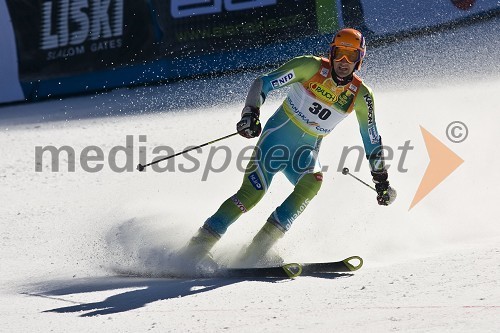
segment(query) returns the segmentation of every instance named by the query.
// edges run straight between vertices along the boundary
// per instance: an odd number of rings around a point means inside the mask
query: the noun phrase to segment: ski
[[[278,266],[267,267],[247,268],[225,268],[215,272],[214,275],[218,277],[237,278],[296,278],[302,274],[302,265],[298,263],[291,263]]]
[[[113,269],[117,273],[121,276],[151,278],[258,278],[293,279],[302,276],[312,276],[324,274],[352,272],[361,268],[363,264],[363,259],[358,256],[352,256],[341,261],[312,263],[289,263],[277,266],[250,268],[223,268],[209,272],[199,272],[194,274],[156,273],[135,272],[129,270]]]
[[[290,263],[278,266],[255,268],[229,268],[223,269],[214,273],[215,276],[226,277],[243,277],[266,278],[295,278],[301,276],[311,276],[320,274],[337,273],[342,273],[355,271],[361,268],[363,264],[363,259],[358,256],[353,256],[343,260],[334,262],[310,263]],[[354,261],[359,261],[356,263],[351,263]]]

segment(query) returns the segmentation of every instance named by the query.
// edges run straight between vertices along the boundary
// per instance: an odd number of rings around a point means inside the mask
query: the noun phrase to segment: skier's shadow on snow
[[[36,296],[52,298],[84,293],[115,290],[119,292],[101,301],[86,303],[80,303],[44,311],[42,312],[65,313],[70,313],[86,311],[81,317],[87,317],[125,312],[143,307],[148,304],[158,301],[189,296],[213,290],[218,288],[236,283],[242,280],[233,280],[212,279],[198,280],[177,280],[141,278],[112,278],[111,283],[109,278],[99,278],[90,280],[85,279],[65,287],[39,293]],[[129,289],[120,293],[120,289]]]
[[[158,301],[184,297],[211,291],[226,286],[246,281],[256,281],[272,283],[291,281],[287,279],[241,278],[230,278],[224,279],[220,278],[202,279],[165,279],[106,277],[90,279],[82,279],[75,281],[60,281],[52,282],[45,289],[49,290],[35,293],[26,293],[27,295],[62,300],[73,303],[73,305],[51,309],[42,312],[59,313],[66,313],[85,312],[79,317],[89,317],[99,315],[106,315],[129,311],[143,307],[148,304]],[[100,301],[87,303],[72,301],[61,298],[63,296],[102,291],[120,290],[121,289],[129,289]],[[350,274],[318,274],[317,277],[333,279],[352,275]],[[51,288],[55,284],[64,287]]]

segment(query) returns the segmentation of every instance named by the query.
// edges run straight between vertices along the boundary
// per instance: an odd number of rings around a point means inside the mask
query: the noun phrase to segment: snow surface
[[[394,160],[389,179],[400,195],[391,207],[378,207],[373,192],[338,171],[342,148],[362,144],[354,115],[348,118],[323,143],[320,158],[327,170],[321,191],[277,247],[287,262],[338,260],[355,254],[364,257],[365,265],[359,272],[327,278],[302,277],[295,280],[219,279],[157,279],[117,277],[111,267],[126,267],[154,272],[165,268],[171,252],[183,245],[208,216],[240,186],[237,154],[256,142],[234,137],[190,155],[200,160],[199,170],[181,173],[180,168],[193,169],[194,162],[184,157],[176,158],[173,172],[113,172],[107,159],[113,147],[126,145],[126,135],[133,136],[132,168],[138,163],[142,145],[149,161],[154,158],[153,147],[166,145],[177,151],[232,133],[247,89],[256,72],[206,80],[190,81],[159,87],[119,90],[99,95],[1,107],[0,112],[0,136],[2,159],[0,171],[1,215],[0,332],[282,332],[376,332],[399,331],[424,332],[500,332],[500,228],[498,218],[499,183],[497,143],[500,118],[498,96],[500,89],[499,33],[487,34],[499,30],[497,20],[370,50],[362,74],[375,91],[378,127],[385,144],[394,148]],[[275,179],[265,199],[233,225],[215,249],[214,256],[221,261],[232,256],[253,237],[267,217],[293,189],[281,174]],[[420,129],[421,125],[466,161],[412,210],[408,209],[429,161]],[[51,172],[49,158],[42,159],[42,172],[36,172],[35,146],[72,146],[77,156],[75,172],[68,172],[63,153],[59,172]],[[83,148],[94,145],[102,148],[106,161],[101,172],[85,172],[78,160]],[[233,155],[225,171],[205,174],[203,169],[214,148],[226,146]],[[470,131],[467,140],[459,144],[450,143],[444,131],[449,123],[457,120],[464,122]],[[275,92],[262,108],[263,118],[271,116],[285,92]],[[395,149],[409,139],[413,147],[404,162],[407,173],[396,170],[402,151]],[[370,180],[366,161],[355,174],[365,180]],[[218,168],[224,163],[224,153],[220,149],[211,163]],[[118,153],[118,166],[125,166],[125,153]],[[350,156],[346,163],[354,172],[355,158]],[[139,135],[146,135],[147,142],[139,143]]]

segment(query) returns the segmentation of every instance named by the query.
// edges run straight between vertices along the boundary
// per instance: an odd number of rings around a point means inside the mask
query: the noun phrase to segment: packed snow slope
[[[248,86],[257,72],[129,90],[119,90],[103,94],[4,107],[0,109],[1,166],[0,171],[1,281],[0,332],[288,332],[292,331],[321,332],[341,331],[364,332],[410,331],[415,332],[498,332],[500,328],[500,226],[498,222],[499,174],[498,140],[500,76],[499,19],[369,50],[361,75],[375,91],[377,125],[386,145],[392,149],[390,182],[398,191],[397,201],[389,207],[378,207],[373,191],[338,171],[345,166],[366,182],[371,179],[366,161],[356,168],[357,156],[352,152],[341,165],[343,149],[362,145],[355,116],[351,116],[323,141],[320,158],[325,169],[324,186],[277,247],[286,261],[329,261],[360,254],[365,260],[365,266],[357,273],[322,278],[304,277],[293,280],[221,279],[157,279],[117,277],[112,268],[119,266],[154,272],[167,268],[173,254],[241,183],[244,162],[239,154],[257,141],[234,137],[159,165],[160,169],[135,172],[135,165],[163,155],[169,150],[178,151],[234,132]],[[252,239],[269,215],[293,189],[284,176],[277,176],[264,200],[232,226],[214,250],[214,257],[224,262]],[[410,205],[429,162],[421,126],[465,161],[410,211]],[[36,146],[73,149],[75,155],[74,172],[68,164],[73,159],[62,152],[55,172],[48,152],[38,159]],[[461,143],[452,143],[446,136],[446,127],[455,120],[466,124],[469,136]],[[275,111],[286,91],[272,93],[261,111],[264,121]],[[89,151],[103,162],[81,161],[80,156]],[[413,148],[404,157],[401,148],[408,140]],[[102,164],[102,171],[88,171]]]

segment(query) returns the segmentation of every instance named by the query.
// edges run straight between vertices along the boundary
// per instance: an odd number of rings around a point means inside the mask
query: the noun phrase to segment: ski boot
[[[194,236],[190,240],[181,252],[181,258],[191,266],[196,268],[197,270],[206,271],[216,271],[220,266],[214,261],[210,251],[220,238],[220,235],[213,231],[208,227],[202,226]]]
[[[276,251],[272,249],[275,243],[284,236],[284,231],[271,216],[265,224],[255,236],[247,248],[242,250],[235,263],[236,266],[243,267],[250,267],[261,266],[278,265],[282,264],[283,260]]]

